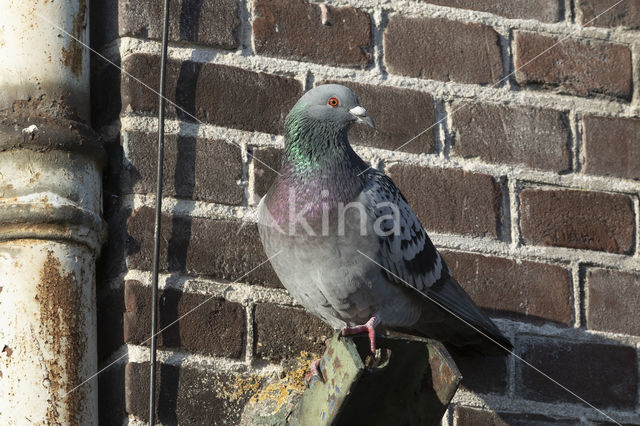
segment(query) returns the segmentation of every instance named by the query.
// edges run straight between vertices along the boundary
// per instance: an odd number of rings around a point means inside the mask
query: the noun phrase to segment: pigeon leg
[[[375,328],[380,322],[379,318],[373,315],[365,324],[352,327],[344,327],[341,331],[342,335],[345,336],[359,334],[364,332],[368,333],[370,344],[371,353],[375,353],[376,349],[375,344]]]
[[[310,369],[310,373],[306,374],[304,379],[305,383],[310,388],[314,380],[319,380],[322,382],[324,382],[319,366],[321,359],[317,359],[312,362]]]

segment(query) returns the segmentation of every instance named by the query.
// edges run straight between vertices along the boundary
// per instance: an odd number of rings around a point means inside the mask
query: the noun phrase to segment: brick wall
[[[639,424],[638,351],[640,340],[640,258],[638,238],[640,174],[640,107],[639,102],[640,8],[636,1],[626,0],[598,18],[615,0],[388,1],[379,5],[361,0],[330,1],[324,21],[320,6],[301,0],[176,0],[172,2],[167,94],[168,98],[161,266],[160,326],[164,327],[188,313],[159,336],[159,415],[162,422],[235,424],[246,401],[266,379],[302,351],[319,353],[331,330],[296,306],[267,264],[253,269],[265,260],[255,226],[255,206],[275,175],[266,166],[278,167],[283,141],[283,117],[306,89],[324,82],[340,82],[353,88],[378,124],[378,131],[355,127],[350,137],[358,152],[374,166],[386,171],[400,186],[461,283],[515,343],[515,352],[623,424]],[[95,48],[127,72],[123,73],[94,56],[92,67],[93,122],[103,135],[111,159],[105,178],[105,211],[111,230],[100,264],[99,312],[101,365],[110,366],[100,377],[102,423],[146,421],[147,387],[157,96],[142,84],[158,87],[161,17],[161,1],[105,0],[92,3],[92,39]],[[461,360],[465,380],[443,424],[608,424],[607,419],[513,357],[506,362]]]

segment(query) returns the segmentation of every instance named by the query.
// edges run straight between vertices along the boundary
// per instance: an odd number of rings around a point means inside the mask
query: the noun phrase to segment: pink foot
[[[379,320],[376,316],[372,316],[365,324],[352,327],[344,327],[341,331],[342,335],[346,336],[351,335],[359,334],[364,332],[368,333],[370,344],[371,353],[375,353],[376,349],[375,342],[375,327],[379,324]]]
[[[304,379],[306,386],[310,387],[312,383],[316,380],[321,380],[319,381],[324,382],[319,366],[321,359],[317,359],[312,362],[310,368],[310,372],[306,374]]]

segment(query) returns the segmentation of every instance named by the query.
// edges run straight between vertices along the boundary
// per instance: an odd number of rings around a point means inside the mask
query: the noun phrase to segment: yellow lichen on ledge
[[[285,369],[282,374],[280,379],[267,384],[264,388],[252,396],[250,402],[261,404],[268,401],[275,402],[272,414],[278,412],[284,404],[288,402],[291,396],[296,395],[300,395],[306,388],[304,377],[308,373],[311,361],[320,357],[316,354],[311,354],[305,351],[301,351],[299,356],[294,360],[291,361],[290,368]]]

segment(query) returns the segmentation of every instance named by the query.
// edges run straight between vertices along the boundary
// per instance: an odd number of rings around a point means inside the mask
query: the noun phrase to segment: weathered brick
[[[485,426],[535,426],[562,425],[566,426],[571,425],[576,426],[582,423],[582,419],[571,419],[564,417],[552,417],[540,414],[497,412],[477,409],[461,406],[456,406],[454,414],[454,426],[482,425]]]
[[[573,318],[570,272],[564,267],[528,261],[518,261],[510,259],[461,252],[443,251],[442,253],[454,276],[472,299],[490,315],[513,317],[517,319],[537,322],[542,321],[552,321],[569,326]]]
[[[244,308],[238,303],[230,302],[225,299],[202,294],[182,292],[175,289],[165,289],[159,293],[158,313],[159,323],[158,346],[168,348],[181,348],[188,351],[238,359],[242,356],[244,337]],[[151,288],[137,281],[128,280],[125,284],[126,311],[124,315],[124,337],[127,343],[149,346],[150,342],[149,325],[151,321]]]
[[[561,92],[582,95],[603,94],[626,99],[630,99],[632,93],[631,50],[625,45],[589,40],[562,39],[530,32],[516,31],[514,59],[516,81],[521,85],[539,84],[556,88]]]
[[[367,67],[371,62],[372,56],[370,16],[366,12],[350,7],[326,7],[326,23],[323,23],[323,13],[320,5],[301,0],[259,0],[254,4],[255,16],[253,23],[254,42],[256,53],[334,65],[357,67]]]
[[[462,157],[477,157],[487,162],[496,163],[522,164],[533,168],[553,170],[559,172],[567,170],[570,166],[569,135],[568,119],[564,113],[548,109],[461,102],[454,102],[452,110],[456,112],[452,116],[453,128],[457,135],[451,152]]]
[[[262,248],[256,225],[235,220],[219,219],[211,219],[174,215],[162,215],[162,233],[160,241],[160,269],[164,271],[206,275],[211,277],[277,287],[281,285],[271,266],[268,262],[258,266],[267,260]],[[150,270],[152,265],[154,212],[152,208],[144,207],[133,212],[127,223],[127,231],[129,235],[127,242],[127,260],[129,268],[146,270]],[[250,271],[257,267],[254,271],[245,276]]]
[[[284,117],[302,94],[302,86],[300,82],[292,78],[258,72],[254,72],[231,66],[186,61],[168,60],[167,65],[167,76],[166,95],[169,100],[175,103],[185,111],[181,111],[168,102],[166,115],[188,121],[195,121],[187,113],[204,122],[238,129],[271,133],[281,133],[283,129]],[[121,86],[122,108],[126,111],[130,110],[136,113],[155,115],[158,107],[157,94],[123,73]],[[155,88],[159,85],[160,56],[145,54],[133,54],[124,59],[122,65],[123,69],[150,87]]]
[[[195,424],[220,425],[239,424],[242,409],[250,397],[254,395],[263,381],[261,377],[236,373],[229,373],[212,369],[201,369],[196,367],[158,363],[157,374],[156,419],[163,424]],[[126,392],[125,396],[127,413],[132,415],[144,422],[148,422],[150,364],[146,362],[142,363],[131,362],[126,365],[125,374]]]
[[[255,194],[261,197],[266,194],[277,175],[274,170],[278,171],[281,167],[282,155],[282,151],[280,148],[270,147],[256,147],[253,151],[253,186]]]
[[[640,318],[638,314],[640,310],[640,275],[634,273],[601,269],[588,269],[586,276],[586,303],[586,310],[587,328],[595,330],[607,331],[626,334],[640,335]]]
[[[255,355],[260,358],[278,362],[284,359],[289,359],[299,357],[301,350],[321,355],[325,350],[324,341],[333,335],[334,331],[326,324],[314,316],[299,308],[280,306],[269,304],[259,304],[255,307],[254,322]]]
[[[576,8],[578,20],[581,24],[587,26],[610,27],[617,27],[640,28],[640,4],[635,0],[624,0],[621,2],[618,0],[576,0]]]
[[[352,126],[349,135],[349,139],[352,144],[394,150],[432,126],[436,124],[434,100],[430,94],[413,90],[361,84],[342,81],[328,81],[332,83],[342,84],[352,89],[357,95],[360,102],[374,120],[376,126],[375,130],[367,126],[357,125]],[[408,144],[400,148],[400,151],[415,153],[430,153],[435,151],[435,127],[422,134]]]
[[[526,244],[555,246],[582,249],[599,250],[617,253],[630,253],[633,247],[634,231],[634,213],[631,199],[627,195],[575,190],[541,190],[527,187],[520,194],[522,236]]]
[[[452,169],[428,168],[398,163],[390,166],[387,171],[406,197],[426,229],[436,231],[498,238],[501,233],[502,209],[501,205],[502,193],[501,185],[492,176]]]
[[[240,205],[243,199],[243,189],[237,182],[242,178],[242,167],[241,148],[221,140],[209,140],[190,136],[174,135],[166,135],[163,169],[163,194],[172,196],[232,205]],[[152,133],[134,132],[125,132],[123,136],[128,149],[127,161],[122,178],[122,193],[155,193],[157,152],[157,135]]]
[[[482,24],[457,22],[439,18],[409,18],[393,14],[390,18],[384,33],[384,62],[391,73],[421,78],[465,83],[488,84],[496,82],[502,78],[503,68],[498,34],[491,28]]]
[[[239,45],[238,36],[240,23],[238,2],[231,0],[180,0],[170,2],[169,40],[174,41],[201,43],[207,45],[229,49],[234,49]],[[119,36],[125,36],[158,39],[162,39],[163,21],[163,2],[148,1],[119,0],[118,8],[119,28]]]
[[[597,407],[634,408],[636,399],[638,382],[637,373],[637,357],[635,348],[618,345],[569,342],[565,339],[559,340],[532,338],[528,337],[518,340],[515,346],[520,352],[520,356]],[[519,373],[516,379],[516,391],[518,395],[532,400],[557,403],[564,402],[581,403],[578,399],[536,371],[521,363],[515,363]]]
[[[545,22],[555,22],[563,18],[563,10],[562,6],[558,0],[454,0],[425,0],[426,2],[444,6],[468,9],[496,14],[507,18],[524,19],[533,19]]]
[[[640,179],[640,142],[637,137],[640,132],[640,119],[613,118],[592,116],[585,116],[583,121],[584,125],[583,141],[584,151],[584,164],[583,169],[584,173],[635,179]]]

